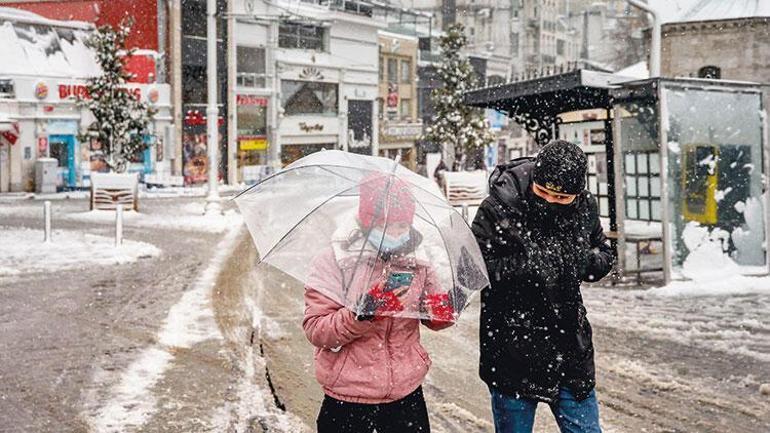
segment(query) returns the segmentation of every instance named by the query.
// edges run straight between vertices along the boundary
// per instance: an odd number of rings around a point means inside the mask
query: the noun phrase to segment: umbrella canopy
[[[452,320],[456,320],[472,294],[489,284],[481,253],[469,226],[457,211],[449,205],[434,182],[405,168],[393,160],[338,151],[321,151],[301,159],[238,195],[235,199],[256,245],[261,261],[273,266],[354,311],[361,312],[361,297],[379,285],[380,291],[393,292],[401,308],[378,311],[374,314],[426,319],[431,318],[425,303],[436,305],[438,299],[448,300],[451,305]]]

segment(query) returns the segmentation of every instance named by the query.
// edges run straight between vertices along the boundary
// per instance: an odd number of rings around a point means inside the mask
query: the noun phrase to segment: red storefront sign
[[[63,100],[68,99],[91,99],[87,86],[83,84],[59,84],[58,89],[59,98]],[[121,90],[132,94],[139,100],[141,100],[141,88],[126,88]]]
[[[184,118],[184,122],[186,126],[203,126],[207,125],[207,117],[201,112],[197,110],[192,110],[187,112]],[[220,127],[224,125],[224,119],[221,115],[218,118],[218,126]]]
[[[268,105],[268,99],[264,97],[253,95],[236,95],[236,105],[255,105],[265,107]]]
[[[0,136],[6,140],[10,145],[15,145],[18,140],[20,133],[19,122],[13,122],[10,129],[2,132],[0,132]]]

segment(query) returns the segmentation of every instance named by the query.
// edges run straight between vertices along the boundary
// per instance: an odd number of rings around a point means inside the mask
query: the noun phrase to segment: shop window
[[[266,164],[266,156],[268,144],[267,137],[267,109],[268,103],[267,98],[253,95],[237,95],[237,113],[236,117],[238,144],[238,150],[237,155],[239,168],[264,165]],[[245,172],[241,175],[249,177]]]
[[[50,147],[50,157],[56,159],[58,162],[58,167],[68,167],[68,145],[65,141],[51,140]]]
[[[279,29],[279,47],[283,48],[300,49],[323,51],[324,47],[324,38],[325,32],[323,27],[299,23],[285,22],[280,24]]]
[[[192,36],[206,38],[207,36],[207,30],[206,26],[207,22],[206,15],[206,5],[204,2],[191,0],[182,0],[182,7],[183,14],[182,25],[182,33],[187,36]]]
[[[400,115],[401,119],[407,119],[411,118],[411,99],[401,99],[400,104]]]
[[[262,88],[266,86],[265,61],[265,48],[239,46],[237,48],[237,85],[244,87],[255,87]]]
[[[411,75],[412,75],[411,68],[411,60],[403,60],[400,62],[401,68],[401,76],[400,83],[411,83],[412,80]]]
[[[184,64],[182,67],[182,86],[183,102],[190,104],[205,104],[207,100],[206,73],[206,68],[201,66]]]
[[[348,130],[348,151],[355,153],[370,155],[372,154],[372,134],[373,102],[368,100],[348,100],[348,122],[347,126]]]
[[[182,22],[182,34],[186,37],[195,37],[207,39],[207,6],[206,2],[199,0],[181,0]],[[226,0],[217,0],[217,13],[222,14],[226,12]],[[223,25],[217,25],[217,38],[223,41],[227,27]]]
[[[336,143],[321,143],[319,144],[308,144],[300,145],[288,144],[281,146],[281,162],[283,166],[290,164],[299,159],[313,153],[321,151],[325,149],[336,149],[337,147]]]
[[[282,105],[286,115],[304,115],[309,114],[336,115],[338,112],[338,85],[334,83],[329,83],[287,80],[283,80],[281,85],[282,101]]]
[[[391,58],[387,58],[387,78],[389,83],[397,83],[398,81],[397,68],[398,64],[397,59]]]

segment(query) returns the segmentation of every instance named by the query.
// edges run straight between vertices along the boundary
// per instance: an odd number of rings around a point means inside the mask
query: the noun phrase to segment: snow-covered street
[[[2,201],[0,263],[12,270],[0,275],[3,299],[0,321],[0,432],[226,431],[230,427],[243,430],[253,415],[254,403],[265,393],[259,387],[264,378],[255,372],[259,362],[248,349],[251,321],[246,319],[238,334],[238,345],[230,340],[235,321],[218,327],[222,316],[239,317],[241,310],[231,304],[215,315],[212,293],[225,263],[234,257],[233,248],[245,236],[240,221],[226,201],[226,217],[214,219],[202,216],[201,198],[163,198],[144,201],[140,214],[126,220],[124,245],[116,249],[112,243],[114,212],[111,218],[95,218],[87,224],[67,217],[82,214],[89,204],[84,200],[54,201],[53,243],[42,244],[40,200]]]
[[[0,433],[770,433],[770,133],[770,0],[130,0],[6,0],[0,8]]]
[[[170,198],[145,200],[141,216],[126,221],[126,240],[152,245],[154,254],[144,252],[127,261],[109,260],[71,268],[63,265],[41,272],[33,266],[0,276],[4,300],[1,312],[0,432],[272,431],[277,432],[312,431],[322,395],[312,370],[312,349],[301,330],[302,287],[274,271],[252,267],[257,257],[251,239],[233,214],[228,229],[191,230],[206,217],[197,217],[201,199]],[[612,433],[638,432],[767,433],[770,416],[770,294],[763,291],[692,297],[675,291],[590,287],[583,291],[597,346],[598,395],[605,431]],[[488,391],[478,377],[478,298],[456,326],[438,333],[423,329],[423,339],[434,363],[424,386],[434,432],[487,432],[493,430]],[[108,242],[114,229],[109,218],[95,219],[88,225],[69,219],[88,205],[80,199],[55,202],[57,240],[72,249],[88,247],[93,241]],[[30,244],[40,237],[39,201],[3,202],[3,219],[3,238],[28,235]],[[554,432],[555,425],[548,410],[539,411],[536,432]],[[141,224],[141,222],[175,219],[181,226]],[[4,249],[3,261],[21,254],[21,250]]]
[[[584,291],[597,347],[598,392],[602,419],[607,432],[705,432],[766,433],[770,425],[770,384],[770,293],[696,297],[674,297],[637,290],[593,287]],[[493,430],[488,390],[478,377],[478,303],[476,299],[456,327],[437,333],[423,329],[423,340],[434,361],[425,386],[433,430],[439,432],[487,432]],[[279,400],[312,427],[322,395],[313,377],[312,350],[300,328],[302,313],[302,288],[281,281],[281,277],[265,270],[261,278],[252,279],[260,296],[263,314],[262,333],[270,373]],[[556,428],[549,411],[539,411],[536,432],[551,432]]]

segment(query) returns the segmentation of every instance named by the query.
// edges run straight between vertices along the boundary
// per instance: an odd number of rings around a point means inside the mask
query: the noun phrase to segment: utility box
[[[35,163],[35,177],[36,193],[55,193],[57,188],[58,168],[58,160],[53,158],[38,158]]]

